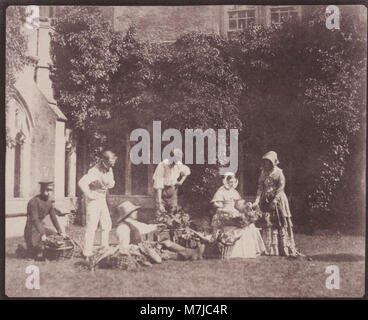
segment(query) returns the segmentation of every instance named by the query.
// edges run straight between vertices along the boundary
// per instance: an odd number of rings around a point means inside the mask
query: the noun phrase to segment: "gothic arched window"
[[[9,102],[7,106],[7,116],[6,120],[7,124],[7,139],[6,162],[6,192],[8,197],[15,198],[25,197],[28,196],[28,189],[30,170],[30,166],[32,121],[26,107],[20,98],[16,95]]]

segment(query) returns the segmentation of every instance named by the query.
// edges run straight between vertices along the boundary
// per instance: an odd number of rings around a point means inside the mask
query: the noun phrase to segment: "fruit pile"
[[[225,232],[221,230],[218,230],[216,236],[216,240],[223,245],[227,246],[231,246],[234,245],[237,240],[240,239],[241,235],[241,232],[237,232],[237,230],[236,230],[229,232]]]
[[[55,248],[59,248],[65,246],[66,242],[66,241],[62,236],[58,235],[49,235],[44,242],[44,244],[46,247]]]
[[[256,208],[253,207],[252,203],[248,202],[248,203],[243,202],[238,205],[237,208],[238,211],[229,212],[223,211],[219,217],[222,226],[232,226],[236,227],[243,228],[255,222],[262,217],[262,214],[258,207]]]
[[[177,229],[189,227],[191,220],[189,214],[187,214],[182,208],[178,208],[176,209],[162,214],[156,219],[157,223],[161,223],[166,225],[168,229]]]

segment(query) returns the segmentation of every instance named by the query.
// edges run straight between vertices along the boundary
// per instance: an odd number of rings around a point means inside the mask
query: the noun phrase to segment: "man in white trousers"
[[[112,167],[114,166],[117,158],[112,151],[105,151],[102,155],[101,160],[86,173],[80,180],[78,184],[84,195],[86,203],[86,227],[83,250],[84,255],[88,260],[93,254],[93,249],[95,234],[99,222],[102,230],[101,235],[101,245],[107,249],[109,246],[109,234],[112,224],[109,210],[107,205],[106,198],[107,190],[113,188],[115,184]]]

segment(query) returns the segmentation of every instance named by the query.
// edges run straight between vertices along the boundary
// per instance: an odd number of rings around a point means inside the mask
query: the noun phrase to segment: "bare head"
[[[40,184],[40,194],[42,198],[42,199],[47,200],[50,198],[54,190],[53,182],[39,182]]]
[[[176,164],[182,161],[183,155],[183,151],[182,153],[181,149],[175,148],[173,151],[173,160],[172,165]]]
[[[107,150],[103,152],[102,157],[102,163],[108,170],[110,167],[114,167],[115,164],[117,159],[116,155],[111,151],[109,150]]]

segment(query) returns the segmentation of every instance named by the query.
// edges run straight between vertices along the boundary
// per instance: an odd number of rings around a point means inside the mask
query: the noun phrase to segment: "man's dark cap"
[[[53,188],[54,186],[54,182],[52,181],[40,181],[39,183],[42,190],[46,189],[50,187]]]

